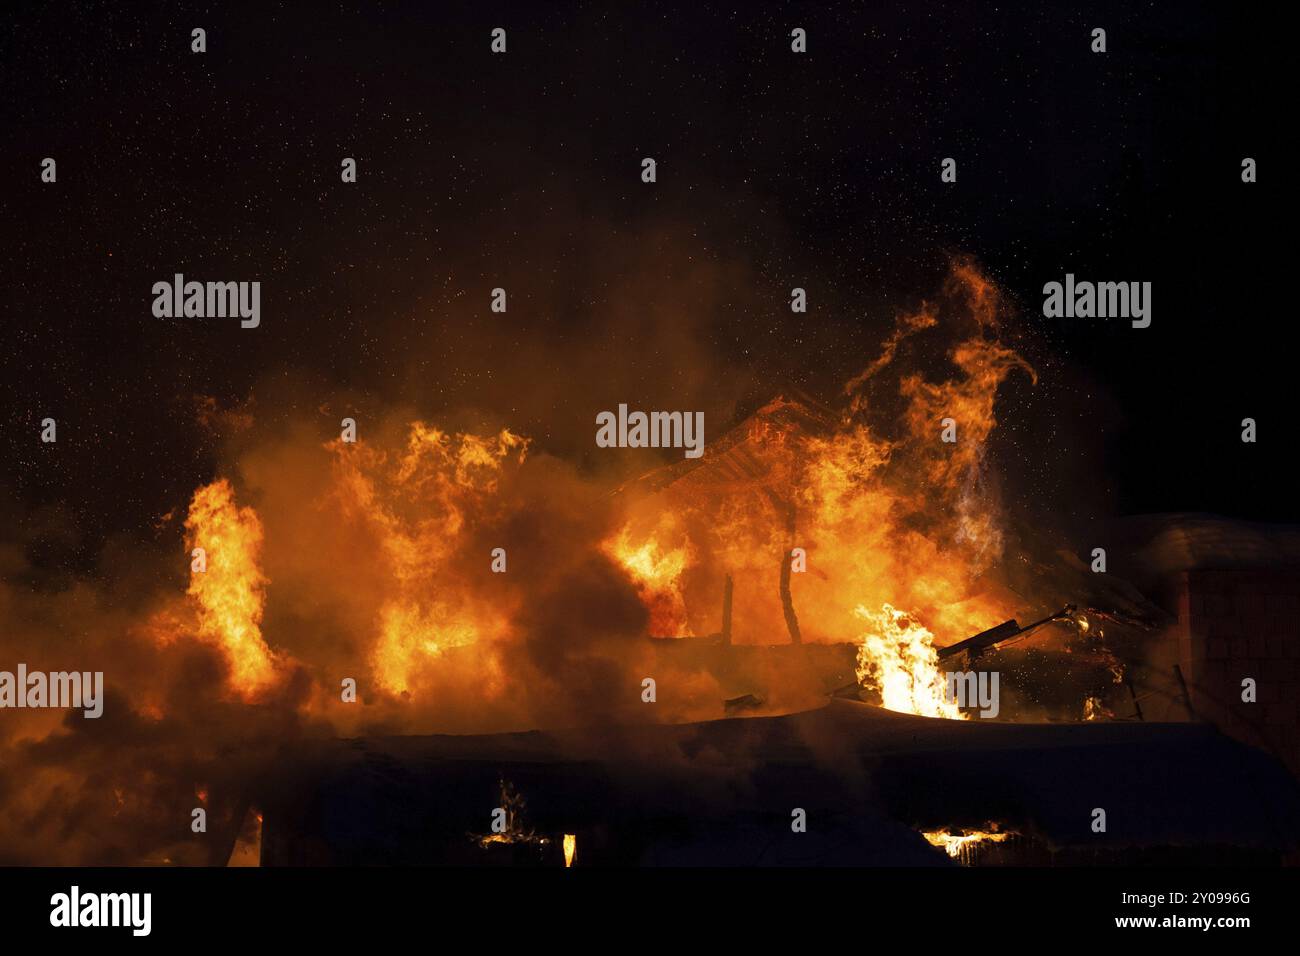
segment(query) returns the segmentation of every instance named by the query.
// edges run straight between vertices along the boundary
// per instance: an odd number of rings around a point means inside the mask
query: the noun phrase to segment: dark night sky
[[[211,477],[218,449],[194,416],[198,395],[274,418],[328,403],[369,415],[398,402],[428,416],[468,407],[537,436],[542,446],[579,460],[591,453],[591,411],[623,401],[744,413],[788,382],[826,399],[874,355],[891,315],[934,289],[950,252],[973,254],[1019,304],[1028,353],[1044,375],[1037,389],[1010,382],[1003,418],[1006,464],[1015,488],[1069,512],[1081,481],[1119,513],[1200,510],[1271,520],[1298,519],[1288,473],[1291,368],[1289,239],[1272,234],[1284,200],[1277,25],[1220,4],[1089,3],[1087,15],[1026,4],[713,4],[426,3],[55,3],[6,9],[1,26],[0,253],[5,285],[0,385],[3,516],[12,529],[41,524],[53,510],[71,522],[69,554],[93,552],[108,533],[137,533]],[[262,280],[262,328],[247,332],[230,320],[155,320],[150,285],[179,271],[192,278]],[[1040,287],[1069,271],[1084,279],[1153,281],[1153,326],[1042,318]],[[715,392],[677,363],[684,334],[718,367]],[[511,293],[507,316],[488,313],[488,292],[499,284]],[[38,421],[59,420],[58,451],[38,443]],[[789,313],[790,286],[809,288],[810,314]],[[487,46],[492,26],[509,30],[509,53],[494,57]],[[640,157],[658,159],[659,183],[639,183]],[[1242,445],[1238,422],[1258,418],[1260,444]],[[341,157],[358,158],[359,183],[339,183]],[[939,183],[941,157],[958,158],[958,184]],[[791,27],[808,29],[809,54],[789,52]],[[1260,183],[1240,183],[1242,156],[1259,160]],[[38,182],[42,157],[58,159],[58,184]],[[1088,51],[1093,26],[1108,29],[1108,54]],[[192,27],[208,30],[208,53],[189,52]]]

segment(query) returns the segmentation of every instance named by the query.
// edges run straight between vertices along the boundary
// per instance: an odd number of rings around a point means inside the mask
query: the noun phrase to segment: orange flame
[[[868,630],[862,635],[858,658],[857,675],[860,683],[880,691],[883,704],[887,709],[924,716],[963,719],[963,715],[955,702],[947,701],[945,681],[938,669],[938,659],[931,633],[904,613],[886,603],[878,613],[861,606],[854,612],[868,624]]]
[[[1013,833],[1009,831],[960,830],[955,832],[940,830],[938,831],[923,831],[922,835],[931,845],[943,848],[951,858],[957,859],[965,865],[969,865],[973,856],[972,851],[984,844],[1005,842]]]
[[[276,658],[263,639],[260,626],[264,607],[266,580],[259,567],[263,536],[262,525],[254,509],[236,505],[233,489],[228,480],[220,479],[195,491],[185,525],[188,547],[204,549],[207,570],[193,571],[187,594],[196,602],[198,614],[198,636],[220,648],[229,666],[229,684],[235,695],[247,700],[257,696],[276,681]]]
[[[528,440],[506,429],[491,437],[449,433],[420,421],[410,423],[403,452],[394,456],[362,442],[352,446],[336,440],[329,446],[335,454],[336,492],[343,506],[344,517],[368,529],[378,540],[392,582],[378,610],[378,630],[369,661],[379,687],[393,695],[415,692],[446,650],[476,644],[482,637],[499,638],[509,624],[500,608],[475,594],[451,565],[451,558],[469,524],[490,512],[506,464],[521,465],[527,456]],[[488,655],[482,663],[489,674],[496,667]]]
[[[995,285],[968,260],[956,261],[942,299],[900,317],[878,356],[844,388],[850,404],[837,422],[830,413],[781,397],[759,410],[747,424],[708,448],[700,465],[667,483],[656,510],[670,514],[653,533],[632,534],[630,524],[605,545],[634,580],[656,633],[684,633],[688,607],[683,595],[708,594],[712,611],[726,574],[735,580],[733,622],[740,643],[844,642],[860,634],[862,678],[886,693],[888,708],[936,716],[959,717],[955,706],[943,704],[935,648],[963,639],[1013,615],[1012,598],[990,574],[1004,554],[1003,515],[986,459],[998,390],[1014,370],[1035,373],[1015,352],[994,339],[1004,302]],[[911,353],[934,345],[945,327],[950,341],[925,376]],[[804,552],[797,568],[787,568],[796,547]],[[893,395],[884,383],[889,371],[896,371]],[[946,424],[955,427],[955,441],[945,440]]]
[[[485,848],[496,843],[510,844],[517,843],[528,843],[544,846],[550,843],[549,838],[541,835],[525,824],[526,801],[513,784],[503,778],[499,781],[500,795],[500,803],[498,809],[504,812],[504,829],[478,838],[479,845]]]
[[[648,630],[653,636],[668,637],[691,636],[691,631],[686,615],[686,607],[681,588],[681,577],[689,562],[691,553],[689,540],[677,547],[666,547],[660,540],[672,534],[671,518],[664,518],[657,529],[647,537],[637,538],[630,522],[614,536],[603,543],[602,547],[628,574],[649,614]]]
[[[422,659],[436,657],[448,648],[473,644],[477,638],[477,631],[473,624],[445,618],[440,608],[426,609],[415,603],[393,603],[384,604],[381,614],[381,633],[373,652],[372,663],[380,686],[389,693],[400,694],[411,689]]]

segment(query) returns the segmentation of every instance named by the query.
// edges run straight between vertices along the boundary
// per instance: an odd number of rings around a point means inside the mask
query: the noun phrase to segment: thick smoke
[[[529,402],[553,400],[575,412],[572,434],[539,437],[501,414],[461,406],[435,416],[417,407],[384,408],[362,393],[339,391],[324,404],[292,376],[266,384],[255,399],[234,407],[200,399],[196,415],[222,450],[213,476],[159,521],[155,543],[111,541],[93,573],[32,584],[25,541],[0,548],[3,666],[104,671],[108,695],[102,719],[56,710],[7,710],[0,721],[0,863],[218,863],[246,814],[248,782],[297,739],[372,734],[469,733],[719,718],[727,691],[709,671],[651,646],[656,595],[610,547],[632,525],[656,526],[670,500],[623,491],[626,480],[668,459],[645,452],[620,454],[621,469],[591,457],[595,412],[638,397],[613,390],[618,371],[595,373],[596,397],[574,386],[561,397],[526,385]],[[988,470],[979,455],[993,425],[992,403],[1002,379],[1024,364],[992,335],[995,290],[965,262],[939,301],[909,311],[881,335],[863,373],[848,383],[844,416],[819,442],[840,442],[854,468],[835,502],[801,500],[808,514],[826,510],[835,535],[808,545],[817,569],[804,586],[804,608],[813,610],[837,584],[836,549],[852,550],[853,521],[871,518],[889,534],[881,547],[920,542],[915,559],[936,555],[969,563],[972,578],[997,559],[996,529],[979,523],[995,495],[974,481]],[[707,408],[710,442],[721,436],[723,412],[738,399],[740,375],[711,363],[692,341],[690,322],[666,315],[661,329],[681,348],[683,390],[646,389],[646,408]],[[825,689],[769,661],[750,675],[773,706],[810,706]],[[708,633],[724,565],[697,568],[691,616],[679,633]],[[938,457],[917,437],[953,407],[974,439],[955,457]],[[758,533],[756,575],[774,578],[787,529],[779,522]],[[766,625],[754,621],[750,643],[784,643],[784,625],[769,587]],[[520,382],[553,382],[553,376],[527,376],[530,363],[562,362],[560,343],[517,359]],[[836,639],[833,620],[805,616],[812,640]],[[862,439],[871,416],[902,424],[888,437]],[[947,322],[947,332],[928,347],[939,367],[927,368],[915,346]],[[596,368],[600,349],[574,346],[575,371]],[[191,810],[208,811],[207,837],[191,833]],[[207,570],[187,570],[195,547],[206,549]],[[655,706],[642,702],[642,680],[658,682]],[[355,443],[340,438],[343,418],[358,422]],[[890,569],[901,576],[916,570],[905,554]],[[859,562],[849,580],[880,577]],[[927,494],[945,507],[938,515],[921,506]],[[496,549],[504,549],[505,573],[493,572]],[[837,619],[852,620],[852,603],[834,609]],[[863,507],[859,491],[879,499]],[[719,511],[716,523],[740,519]]]

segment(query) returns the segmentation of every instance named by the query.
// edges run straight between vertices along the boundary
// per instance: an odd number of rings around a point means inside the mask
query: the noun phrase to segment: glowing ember
[[[973,831],[963,830],[955,831],[940,830],[938,831],[923,831],[922,835],[931,845],[943,848],[951,858],[957,859],[965,865],[970,865],[973,850],[984,844],[1005,842],[1013,833],[1009,831]]]
[[[1114,715],[1103,703],[1100,698],[1093,696],[1088,696],[1084,702],[1084,721],[1094,721],[1112,719]]]
[[[896,711],[932,717],[965,719],[956,703],[945,700],[945,680],[938,668],[938,659],[931,632],[903,612],[886,603],[878,613],[861,606],[856,609],[857,616],[867,623],[868,629],[861,636],[857,667],[858,680],[864,687],[880,691],[884,708]]]
[[[550,840],[527,827],[524,822],[525,800],[509,781],[502,779],[500,783],[500,801],[498,809],[504,811],[503,829],[497,830],[487,835],[476,838],[479,845],[485,849],[493,844],[506,844],[527,843],[542,846],[549,844]],[[500,815],[494,815],[495,820]]]
[[[253,508],[237,506],[230,482],[223,478],[195,491],[186,523],[188,549],[203,548],[206,570],[193,570],[187,594],[198,603],[198,635],[220,648],[230,666],[230,686],[238,696],[250,700],[273,683],[276,677],[275,658],[260,632],[267,583],[259,564],[263,535],[261,522]]]

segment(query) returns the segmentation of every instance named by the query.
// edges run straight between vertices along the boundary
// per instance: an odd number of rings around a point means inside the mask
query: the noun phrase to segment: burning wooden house
[[[906,617],[861,618],[858,630],[829,641],[816,585],[843,586],[820,562],[838,542],[817,536],[818,497],[801,491],[797,447],[814,447],[838,427],[829,412],[803,401],[777,400],[718,443],[700,463],[681,462],[634,483],[630,525],[606,547],[636,579],[654,631],[655,660],[711,675],[719,688],[717,719],[680,724],[628,723],[510,734],[358,738],[299,746],[261,780],[253,799],[264,811],[260,856],[263,865],[412,864],[569,866],[634,865],[1271,864],[1293,861],[1300,846],[1300,787],[1273,755],[1195,718],[1205,693],[1169,668],[1163,707],[1156,706],[1153,675],[1177,617],[1119,578],[1092,575],[1067,560],[1035,561],[1031,546],[1014,576],[984,572],[961,579],[970,620],[989,624],[942,643]],[[1002,673],[1010,695],[1000,720],[931,718],[973,716],[945,710],[935,678],[946,668]],[[887,673],[863,662],[897,654],[911,686],[891,701]],[[1008,594],[1031,614],[1073,595],[1085,605],[1000,621]],[[873,678],[882,707],[852,699]],[[790,552],[803,546],[809,570],[795,572]],[[638,538],[638,506],[653,531]],[[737,528],[750,550],[726,543]],[[800,698],[820,701],[808,710],[788,705]],[[814,522],[805,533],[801,503]],[[1290,607],[1282,596],[1262,607]],[[1186,672],[1203,680],[1204,664]]]
[[[1002,512],[997,497],[979,487],[977,459],[953,475],[924,463],[933,450],[882,439],[805,396],[776,398],[711,445],[701,460],[674,462],[621,488],[632,518],[606,549],[630,574],[649,612],[651,635],[661,656],[708,671],[717,679],[728,713],[791,710],[834,692],[857,698],[860,685],[891,709],[933,716],[958,716],[942,698],[943,666],[963,670],[982,654],[986,666],[1003,669],[1022,691],[1005,712],[1007,717],[1076,719],[1112,711],[1132,713],[1133,690],[1123,679],[1125,658],[1140,659],[1143,642],[1168,616],[1116,576],[1092,575],[1078,560],[1056,553]],[[908,490],[919,474],[939,481],[930,495]]]

